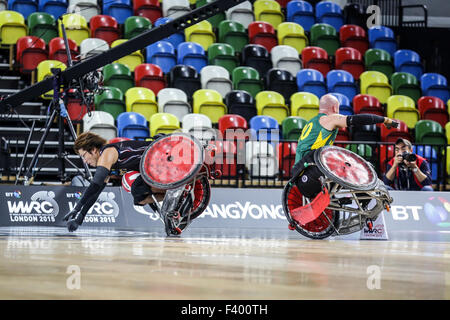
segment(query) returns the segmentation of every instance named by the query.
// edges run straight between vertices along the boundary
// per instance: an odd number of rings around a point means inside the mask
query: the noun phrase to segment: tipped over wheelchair
[[[393,200],[383,182],[379,179],[373,166],[368,162],[358,155],[346,149],[335,146],[325,146],[314,151],[309,158],[312,161],[300,163],[300,168],[284,188],[282,195],[283,208],[288,221],[290,230],[294,230],[311,239],[322,239],[332,236],[349,234],[360,231],[365,225],[367,219],[375,220],[384,209],[389,210]],[[318,182],[318,191],[305,182],[313,179],[308,173],[317,172],[315,177]]]

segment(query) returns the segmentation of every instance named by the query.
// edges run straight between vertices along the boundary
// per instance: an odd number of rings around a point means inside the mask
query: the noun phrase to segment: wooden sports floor
[[[285,299],[450,299],[450,243],[442,241],[426,241],[413,239],[382,241],[341,240],[335,239],[314,241],[297,238],[292,232],[287,238],[282,231],[278,233],[256,234],[251,230],[230,235],[225,229],[191,229],[189,233],[178,238],[166,238],[161,230],[146,232],[80,229],[77,234],[69,234],[62,228],[0,228],[0,299],[164,299],[176,300],[217,299],[249,300]]]

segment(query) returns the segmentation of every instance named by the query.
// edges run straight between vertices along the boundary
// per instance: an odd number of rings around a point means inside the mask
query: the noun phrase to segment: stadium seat
[[[153,91],[147,88],[141,87],[134,87],[127,90],[125,94],[126,106],[126,112],[136,112],[141,114],[149,121],[152,115],[158,112],[158,107],[155,95]]]
[[[273,91],[280,93],[286,101],[289,101],[291,95],[297,92],[297,86],[295,78],[289,71],[283,69],[273,68],[268,71],[265,78],[266,86],[266,90]]]
[[[422,145],[416,146],[418,145],[413,145],[412,152],[426,159],[428,163],[431,170],[431,178],[433,183],[437,183],[438,177],[443,177],[443,167],[439,160],[438,153],[439,148],[434,147],[429,145],[424,146]],[[440,152],[445,153],[444,148],[442,148]]]
[[[65,64],[59,61],[55,60],[45,60],[41,62],[40,62],[37,67],[37,80],[38,82],[44,80],[45,78],[53,76],[53,74],[51,71],[52,68],[57,68],[62,70],[63,71],[67,68]],[[53,99],[53,90],[51,90],[40,96],[44,99],[49,100]]]
[[[338,93],[332,92],[334,93],[330,93],[337,98],[339,102],[339,113],[342,115],[353,115],[354,113],[352,106],[350,102],[351,100],[346,96],[340,93]]]
[[[185,36],[186,42],[191,42],[196,43],[201,45],[206,52],[212,43],[216,43],[216,37],[211,24],[208,21],[204,20],[191,26],[185,29]]]
[[[397,95],[393,95],[388,98],[387,103],[386,113],[389,118],[400,120],[404,121],[407,125],[409,129],[414,129],[416,124],[420,119],[420,115],[417,109],[416,109],[414,101],[410,98],[406,96]]]
[[[447,136],[447,144],[450,144],[450,122],[449,122],[445,125],[444,129],[445,127],[446,138]],[[447,148],[449,148],[448,146]]]
[[[235,51],[231,45],[223,43],[213,43],[208,49],[208,61],[210,65],[216,65],[224,67],[227,71],[231,74],[236,67],[239,66],[239,62],[235,55]]]
[[[162,17],[162,13],[161,2],[158,0],[134,0],[133,5],[134,13],[136,16],[140,16],[148,18],[151,22],[153,25],[156,21],[156,20]]]
[[[265,141],[247,141],[246,144],[246,166],[248,170],[251,177],[273,177],[277,174],[278,170],[276,155],[274,149],[273,145]]]
[[[383,144],[381,145],[380,146],[379,155],[380,171],[383,173],[387,172],[386,171],[386,167],[388,162],[394,157],[395,153],[395,145],[388,145]]]
[[[283,69],[288,71],[295,77],[298,71],[302,69],[302,62],[299,57],[298,52],[292,47],[288,45],[278,45],[273,48],[271,52],[272,65],[275,68]]]
[[[255,21],[250,23],[248,27],[248,35],[250,44],[258,44],[266,48],[269,53],[272,48],[278,45],[278,41],[274,27],[270,23],[262,21]]]
[[[290,100],[291,100],[290,106],[291,110],[291,116],[300,116],[308,121],[318,114],[319,108],[319,98],[315,95],[311,93],[307,92],[297,92],[291,96]]]
[[[424,120],[433,120],[437,122],[444,128],[449,120],[449,114],[447,108],[444,103],[440,98],[428,96],[423,96],[417,101],[418,109],[420,114],[420,118]]]
[[[359,92],[358,88],[355,82],[353,76],[349,72],[342,70],[331,70],[327,75],[326,81],[327,83],[328,92],[340,93],[344,95],[351,101]]]
[[[206,20],[207,21],[212,25],[215,30],[217,29],[219,25],[222,21],[226,20],[226,16],[225,12],[220,12],[215,15],[211,17]],[[195,2],[196,9],[207,4],[214,2],[216,0],[190,0],[191,2]]]
[[[117,137],[117,129],[115,126],[114,119],[109,113],[101,111],[94,111],[85,114],[83,118],[83,131],[85,132],[89,131],[95,133],[99,135],[106,140],[109,140]]]
[[[439,98],[444,101],[448,101],[450,97],[449,90],[446,77],[444,75],[436,73],[424,73],[420,78],[422,93],[425,96],[434,96]]]
[[[5,10],[0,12],[0,46],[6,46],[15,45],[18,39],[22,37],[27,36],[27,27],[25,23],[24,17],[19,13],[14,11]]]
[[[291,170],[295,163],[295,159],[297,146],[297,142],[280,142],[277,146],[277,153],[276,157],[278,160],[278,165],[280,172],[280,177],[283,179],[287,179],[291,177]]]
[[[394,71],[394,66],[390,54],[386,51],[382,49],[370,49],[366,51],[364,57],[365,61],[366,71],[377,71],[385,74],[389,79]]]
[[[87,38],[82,41],[80,45],[80,59],[84,59],[100,54],[109,50],[109,46],[107,42],[105,40],[94,38]]]
[[[127,138],[132,139],[149,137],[149,131],[148,122],[142,114],[134,112],[122,112],[117,118],[118,136]]]
[[[105,86],[103,91],[101,94],[95,95],[94,99],[95,109],[98,111],[102,111],[110,113],[115,120],[121,113],[126,111],[126,108],[124,100],[124,96],[121,90],[117,88]]]
[[[124,27],[124,38],[127,39],[131,39],[151,29],[152,25],[151,21],[145,17],[139,16],[130,16],[125,20]]]
[[[158,41],[148,46],[146,50],[146,62],[157,65],[161,68],[164,74],[169,73],[172,68],[177,64],[177,58],[176,54],[175,49],[171,43],[167,41]]]
[[[340,42],[337,33],[336,29],[330,25],[321,23],[317,23],[311,27],[310,39],[311,45],[323,48],[329,56],[334,56],[336,51],[340,46]]]
[[[162,2],[163,16],[165,17],[169,17],[173,19],[175,19],[191,11],[189,0],[165,0]]]
[[[51,15],[47,13],[39,12],[34,12],[29,15],[27,20],[28,28],[28,34],[31,36],[35,36],[40,38],[44,40],[47,45],[51,39],[58,37],[58,30],[57,30],[55,18]]]
[[[356,49],[349,47],[339,48],[336,52],[336,56],[335,65],[336,69],[344,70],[352,74],[352,75],[355,80],[359,80],[360,75],[365,71],[365,64],[362,57],[361,53]]]
[[[347,127],[343,127],[345,128],[339,128],[338,131],[335,141],[334,145],[345,148],[348,145],[346,144],[340,143],[338,142],[351,141],[351,139],[349,131]]]
[[[90,21],[91,35],[92,37],[102,39],[106,41],[110,45],[116,40],[120,38],[121,34],[117,21],[114,17],[105,15],[97,15],[92,17]]]
[[[415,51],[402,49],[403,50],[397,50],[394,55],[394,64],[396,72],[406,72],[414,75],[419,80],[423,73],[423,68],[419,54]]]
[[[68,13],[78,13],[84,17],[89,22],[91,18],[101,13],[101,11],[98,5],[97,0],[69,0]]]
[[[339,30],[340,43],[342,47],[348,47],[353,48],[358,51],[359,51],[362,56],[369,48],[369,43],[366,32],[361,26],[348,24],[342,26]]]
[[[319,71],[312,69],[301,69],[297,74],[297,81],[298,91],[309,92],[314,94],[319,98],[326,94],[327,90],[325,82],[323,75]]]
[[[180,122],[176,116],[172,114],[168,113],[156,113],[151,116],[150,121],[150,134],[152,137],[160,133],[167,134],[173,133],[175,131],[180,129]]]
[[[428,144],[447,145],[447,140],[446,135],[444,129],[438,122],[431,120],[420,120],[416,123],[414,133],[415,131],[415,142],[417,143]]]
[[[230,140],[241,139],[245,140],[247,131],[248,129],[248,125],[247,120],[243,117],[239,115],[233,114],[228,114],[221,117],[218,122],[218,128],[222,136],[222,139],[226,140]]]
[[[26,36],[18,39],[16,46],[16,60],[19,64],[19,69],[21,73],[28,73],[33,71],[37,68],[38,64],[48,58],[46,49],[46,45],[43,39],[33,36]]]
[[[357,94],[353,99],[353,106],[354,112],[355,114],[366,113],[373,114],[381,116],[384,116],[384,112],[382,107],[379,101],[376,97],[370,95],[364,94]]]
[[[325,78],[327,74],[331,69],[329,61],[327,52],[323,48],[312,46],[304,48],[301,54],[304,67],[310,69],[314,69],[320,71]]]
[[[404,72],[395,72],[391,77],[391,83],[393,90],[393,94],[398,95],[404,95],[409,97],[413,99],[417,104],[417,102],[421,96],[421,89],[417,79],[416,79],[414,75]]]
[[[247,122],[249,122],[251,118],[257,115],[257,112],[254,99],[252,95],[249,92],[241,90],[233,90],[228,93],[225,97],[225,104],[227,105],[228,111],[231,114],[239,115],[246,119]]]
[[[394,56],[395,52],[397,49],[397,44],[393,30],[387,27],[383,26],[373,26],[368,29],[368,37],[371,48],[379,49],[383,49],[389,53],[391,57]]]
[[[372,124],[374,125],[367,125],[355,127],[352,128],[352,140],[355,141],[362,141],[375,142],[380,141],[380,136],[377,129],[377,124]]]
[[[88,27],[86,19],[82,15],[71,13],[73,14],[66,14],[62,16],[62,21],[58,20],[59,37],[63,38],[61,23],[63,23],[66,31],[67,38],[71,39],[76,42],[79,47],[81,43],[84,39],[90,38],[90,30]]]
[[[297,116],[289,116],[283,120],[281,125],[282,127],[282,138],[286,140],[298,141],[300,137],[302,131],[307,122],[307,120],[301,117]]]
[[[324,23],[328,24],[332,26],[337,30],[338,30],[342,27],[344,23],[344,19],[342,11],[339,5],[330,1],[323,1],[316,4],[315,8],[316,20],[319,23]]]
[[[39,12],[44,12],[50,14],[56,19],[57,19],[64,14],[67,13],[68,5],[68,4],[67,0],[39,0]]]
[[[14,11],[19,13],[26,19],[28,19],[28,16],[32,13],[38,11],[38,2],[35,0],[9,0],[8,3],[8,10]]]
[[[131,54],[123,57],[115,61],[115,63],[119,63],[125,65],[129,68],[131,72],[135,72],[134,71],[136,67],[144,62],[144,58],[141,52],[138,50]],[[128,41],[127,39],[118,39],[112,43],[111,48],[113,48],[122,44]]]
[[[184,116],[182,120],[182,130],[184,133],[188,133],[192,135],[198,139],[202,141],[207,141],[213,139],[217,137],[217,132],[212,128],[212,124],[211,119],[207,116],[203,114],[198,114],[192,113]]]
[[[236,144],[232,141],[214,140],[216,141],[210,141],[208,145],[212,145],[216,147],[214,159],[215,159],[214,168],[222,173],[221,178],[236,178],[240,171],[242,171],[238,169],[238,157]],[[239,168],[241,165],[239,163]]]
[[[144,87],[152,90],[155,95],[157,95],[159,91],[167,86],[164,76],[163,72],[159,66],[154,64],[145,63],[137,66],[134,71],[135,79],[135,86],[140,87]]]
[[[123,94],[129,89],[134,86],[134,80],[131,73],[130,69],[125,65],[118,63],[113,63],[107,65],[103,67],[103,81],[105,86],[115,87],[120,89]]]
[[[257,0],[253,3],[255,18],[256,21],[261,21],[266,22],[272,25],[276,30],[279,26],[285,19],[283,12],[282,14],[281,6],[276,1],[262,0]]]
[[[85,103],[82,99],[73,89],[69,89],[66,93],[66,106],[69,118],[74,124],[77,123],[82,123],[83,118],[88,111],[88,109]],[[91,107],[90,105],[90,111],[94,110],[94,104],[92,103]]]
[[[177,64],[187,65],[191,66],[195,68],[197,72],[200,72],[202,68],[208,64],[207,55],[206,57],[205,51],[201,45],[196,43],[190,42],[184,42],[178,45],[177,52]]]
[[[170,113],[176,116],[181,123],[184,116],[192,112],[190,104],[188,102],[188,98],[185,92],[182,90],[174,88],[164,88],[158,92],[157,96],[158,102],[158,113]]]
[[[68,63],[68,59],[64,40],[63,38],[53,38],[49,43],[48,48],[49,46],[49,59],[52,60],[57,60],[62,62],[66,65]],[[78,54],[78,47],[74,40],[68,39],[68,42],[71,55],[72,61],[76,60],[76,58]]]
[[[193,97],[193,112],[206,115],[210,118],[212,123],[216,124],[222,115],[227,114],[227,106],[223,102],[222,97],[218,91],[209,89],[201,89],[194,92]]]
[[[283,22],[278,26],[277,33],[278,41],[279,45],[287,45],[292,47],[296,49],[298,54],[300,54],[304,48],[308,46],[309,41],[302,26],[296,23],[292,22]]]
[[[274,118],[270,116],[264,115],[257,115],[250,119],[249,125],[252,139],[260,141],[279,141],[280,134],[278,121]]]
[[[241,54],[242,64],[240,65],[252,67],[257,70],[260,75],[263,76],[265,75],[267,71],[273,67],[269,53],[266,48],[260,45],[250,44],[245,46]]]
[[[414,142],[413,136],[409,133],[409,130],[407,125],[404,121],[397,119],[400,125],[396,128],[392,128],[388,129],[383,124],[380,128],[381,140],[384,142],[391,142],[395,143],[396,142],[398,138],[404,138],[412,142]]]
[[[103,1],[103,9],[102,14],[111,16],[115,18],[120,25],[124,24],[127,18],[131,16],[133,16],[133,8],[131,2],[131,0],[116,0],[112,1]]]
[[[257,112],[258,115],[263,115],[270,116],[277,120],[279,126],[285,118],[289,116],[289,108],[286,106],[284,97],[280,93],[273,91],[261,91],[255,96]]]
[[[174,46],[172,47],[177,48],[180,43],[185,42],[185,38],[183,30],[179,32],[173,34],[168,37],[163,39],[165,41],[171,42],[170,43]],[[157,20],[155,23],[155,27],[162,25],[172,20],[172,19],[167,17],[163,17],[158,19]]]
[[[373,163],[372,159],[373,155],[373,150],[371,145],[365,144],[349,144],[351,145],[347,145],[346,148],[362,157],[367,161]]]
[[[296,0],[295,1],[291,1],[287,4],[286,9],[287,13],[287,17],[286,21],[291,22],[297,23],[303,27],[305,31],[310,32],[311,28],[316,22],[313,6],[309,2]]]
[[[383,104],[387,103],[387,99],[391,96],[392,92],[392,88],[389,83],[388,78],[382,73],[375,71],[364,71],[360,76],[360,92],[363,94],[367,94],[371,95],[375,97]]]
[[[230,75],[228,71],[224,68],[220,66],[214,65],[209,65],[204,67],[200,73],[200,76],[202,85],[202,89],[211,89],[215,90],[220,93],[224,98],[228,92],[230,92],[233,88],[233,84],[230,79]]]
[[[169,74],[169,83],[168,87],[177,88],[182,90],[186,93],[188,97],[192,97],[193,93],[201,88],[201,83],[199,74],[194,67],[186,65],[175,65],[171,70]]]
[[[241,52],[243,48],[247,45],[249,41],[247,32],[244,26],[240,23],[236,21],[224,20],[218,26],[218,42],[227,44],[231,45],[236,52]]]
[[[252,5],[249,1],[245,1],[231,8],[226,11],[226,19],[231,21],[235,21],[241,24],[247,29],[249,24],[253,22],[254,20],[253,6]]]
[[[257,93],[263,90],[263,85],[261,81],[261,78],[257,70],[251,67],[241,66],[243,67],[238,67],[234,69],[232,73],[233,85],[233,90],[242,90],[246,91],[255,97]]]

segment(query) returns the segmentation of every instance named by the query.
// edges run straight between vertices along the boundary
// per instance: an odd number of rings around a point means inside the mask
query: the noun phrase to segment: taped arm
[[[83,197],[80,200],[75,207],[75,211],[80,211],[87,212],[90,208],[95,202],[100,194],[103,190],[106,185],[105,180],[108,178],[110,170],[102,166],[98,166],[96,170],[95,174],[91,183],[84,193]]]

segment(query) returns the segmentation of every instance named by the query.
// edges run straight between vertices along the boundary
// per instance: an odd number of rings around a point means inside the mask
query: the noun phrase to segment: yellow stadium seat
[[[445,151],[447,151],[446,164],[447,176],[450,177],[450,146],[447,146],[447,150]],[[447,178],[447,183],[450,183],[450,178]]]
[[[393,95],[388,98],[387,103],[387,117],[395,119],[401,120],[406,123],[409,129],[413,129],[418,121],[420,120],[420,116],[418,110],[416,109],[414,100],[407,96],[399,95]]]
[[[24,17],[18,12],[5,10],[0,12],[0,44],[5,46],[9,46],[15,44],[16,44],[17,40],[22,37],[27,35],[27,27],[25,23]]]
[[[152,115],[158,112],[158,106],[156,100],[155,95],[153,91],[147,88],[141,87],[135,87],[128,89],[125,95],[126,105],[126,112],[136,112],[142,114],[149,122]]]
[[[178,119],[175,115],[168,113],[157,113],[152,115],[150,119],[150,132],[151,136],[155,136],[157,134],[162,133],[167,134],[171,133],[180,128],[180,123]]]
[[[185,29],[185,36],[186,42],[193,42],[197,43],[201,45],[206,52],[210,45],[216,42],[216,37],[214,31],[213,33],[213,28],[210,22],[205,20]]]
[[[447,143],[450,144],[450,122],[446,122],[448,123],[445,126],[445,132],[447,139]],[[450,158],[450,153],[449,156]]]
[[[86,19],[81,15],[73,13],[75,14],[66,14],[62,16],[62,21],[64,25],[66,32],[67,37],[72,40],[76,42],[79,47],[82,41],[90,37],[90,30],[87,23]],[[58,19],[59,37],[63,37],[61,24],[61,20]]]
[[[447,109],[450,116],[450,98],[447,102]]]
[[[306,92],[297,92],[291,96],[290,101],[291,99],[291,116],[299,116],[309,121],[311,119],[317,115],[319,110],[319,98],[312,93]]]
[[[134,72],[134,69],[139,65],[143,63],[144,63],[144,57],[142,53],[138,50],[131,54],[123,57],[115,61],[115,63],[120,63],[127,66],[130,70],[130,71]],[[115,40],[111,45],[111,49],[112,48],[128,41],[127,39],[117,39],[119,40]]]
[[[193,109],[194,113],[204,114],[210,119],[212,123],[218,123],[219,118],[226,114],[227,114],[227,106],[223,102],[222,97],[218,91],[210,89],[201,89],[194,92],[193,97]]]
[[[290,22],[282,22],[278,27],[277,33],[279,45],[288,45],[296,49],[300,55],[302,51],[306,46],[307,47],[309,43],[308,39],[305,34],[304,30],[302,26],[296,23]]]
[[[68,67],[62,62],[55,60],[45,60],[38,64],[37,69],[37,80],[38,82],[44,80],[45,78],[52,77],[53,75],[51,71],[52,68],[58,68],[62,70],[64,70]],[[40,96],[44,99],[52,99],[53,97],[53,90],[51,90]]]
[[[276,30],[280,24],[286,20],[281,10],[281,6],[278,2],[271,0],[256,0],[254,3],[254,7],[255,21],[262,21],[270,23]]]
[[[387,76],[380,72],[376,71],[364,71],[360,76],[360,88],[362,94],[368,94],[374,96],[383,104],[387,103],[387,99],[392,95],[392,88],[389,83]]]
[[[284,119],[289,116],[289,110],[285,103],[284,97],[280,93],[273,91],[261,91],[255,96],[257,111],[257,115],[263,115],[270,116],[276,119],[279,125]]]

